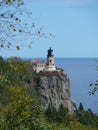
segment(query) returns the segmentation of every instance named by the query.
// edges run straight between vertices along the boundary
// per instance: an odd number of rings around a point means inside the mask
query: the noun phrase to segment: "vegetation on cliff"
[[[37,76],[32,72],[32,65],[30,61],[22,61],[20,58],[4,60],[1,56],[0,59],[0,130],[84,130],[97,130],[98,128],[98,115],[95,115],[90,109],[86,110],[85,111],[81,102],[80,105],[77,109],[74,114],[69,114],[68,110],[62,103],[57,110],[56,108],[55,108],[49,105],[47,109],[45,110],[40,106],[40,102],[39,98],[36,94],[35,88],[34,87],[34,83],[33,79]]]

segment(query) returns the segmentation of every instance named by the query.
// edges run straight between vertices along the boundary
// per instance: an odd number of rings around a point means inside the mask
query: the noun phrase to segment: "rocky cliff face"
[[[41,105],[45,108],[47,108],[47,107],[49,104],[55,107],[56,108],[58,108],[61,103],[68,108],[69,112],[73,113],[76,108],[76,104],[71,100],[70,93],[70,82],[68,76],[63,72],[46,72],[43,74],[38,78],[37,77],[36,84],[36,89],[37,93],[39,96],[41,101]]]

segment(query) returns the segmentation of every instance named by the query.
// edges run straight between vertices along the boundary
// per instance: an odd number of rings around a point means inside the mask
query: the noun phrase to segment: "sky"
[[[47,53],[47,49],[48,50],[50,46],[53,50],[54,56],[57,57],[69,58],[70,57],[98,57],[98,0],[24,0],[25,4],[23,6],[32,12],[33,19],[32,19],[36,24],[37,26],[42,27],[44,32],[47,36],[51,33],[54,37],[50,38],[40,38],[36,37],[36,36],[31,39],[33,43],[32,48],[32,49],[25,48],[25,49],[19,51],[13,50],[6,50],[0,51],[0,55],[4,57],[16,56],[23,57],[38,57],[36,58],[42,57],[46,57]]]

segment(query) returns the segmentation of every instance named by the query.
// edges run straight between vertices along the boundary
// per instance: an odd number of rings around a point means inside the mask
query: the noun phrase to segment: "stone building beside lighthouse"
[[[41,60],[39,59],[34,62],[33,63],[33,70],[34,72],[39,73],[40,71],[44,71],[45,69],[45,63]]]
[[[50,47],[48,51],[47,49],[47,56],[46,63],[45,63],[41,60],[39,59],[34,62],[33,63],[33,71],[37,73],[39,73],[41,71],[55,71],[56,69],[54,61],[54,58],[53,51]]]
[[[47,53],[47,59],[45,67],[46,72],[47,71],[55,71],[56,69],[54,61],[54,58],[53,51],[50,47],[48,51],[47,50],[48,55]]]

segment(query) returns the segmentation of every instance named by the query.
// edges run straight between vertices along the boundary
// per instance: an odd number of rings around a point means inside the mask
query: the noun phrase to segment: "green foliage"
[[[7,130],[12,129],[12,130],[23,129],[29,129],[27,130],[35,129],[41,125],[38,126],[39,123],[40,125],[40,117],[41,109],[39,105],[38,96],[37,98],[35,92],[31,83],[32,79],[31,66],[30,62],[23,62],[18,58],[11,59],[7,61],[8,60],[4,61],[2,57],[0,57],[0,96],[0,124],[3,124],[1,125],[0,126],[0,130],[4,130],[3,129]]]
[[[4,60],[1,56],[0,59],[0,130],[83,130],[81,129],[88,130],[97,130],[98,128],[98,115],[95,115],[91,110],[91,109],[85,110],[81,102],[79,106],[79,107],[73,115],[69,113],[67,108],[62,104],[60,105],[58,109],[56,109],[53,107],[49,105],[47,109],[44,111],[39,104],[40,104],[39,99],[36,93],[34,86],[34,82],[33,78],[37,80],[39,76],[43,76],[43,73],[36,74],[32,72],[32,64],[28,61],[23,61],[18,57],[12,57],[6,60]]]
[[[37,127],[36,124],[37,123],[39,123],[41,110],[39,104],[38,106],[38,102],[34,96],[33,98],[27,93],[28,91],[28,87],[23,88],[21,87],[9,87],[7,92],[7,96],[6,98],[8,99],[8,103],[4,105],[1,105],[0,110],[1,110],[0,113],[0,121],[2,125],[1,127],[0,125],[0,129],[3,130],[3,129],[7,130],[11,129],[10,130],[16,129],[14,130],[25,128],[25,129],[28,128],[29,130],[31,129],[35,129]]]
[[[97,128],[90,126],[86,126],[81,123],[77,121],[78,122],[75,121],[73,121],[70,123],[69,130],[98,130],[98,128]]]
[[[76,116],[74,115],[76,114],[73,114],[67,113],[65,121],[65,124],[67,127],[71,125],[69,124],[74,121],[77,122],[78,120]]]
[[[68,113],[68,109],[66,107],[65,108],[63,104],[61,104],[58,109],[57,111],[53,106],[49,105],[45,112],[46,119],[51,122],[54,122],[58,124],[63,123],[65,123],[66,117]]]
[[[52,121],[50,122],[55,122],[56,120],[56,115],[57,111],[56,110],[53,106],[49,105],[45,112],[45,113],[47,120]]]
[[[56,117],[56,121],[59,123],[65,123],[66,117],[68,113],[68,109],[65,107],[64,106],[62,103],[59,107],[58,111],[57,109]]]
[[[98,128],[98,116],[94,114],[93,113],[91,110],[92,109],[87,109],[89,110],[85,111],[83,106],[82,103],[80,103],[79,108],[80,109],[76,110],[75,114],[71,114],[69,113],[67,108],[62,104],[59,106],[58,110],[57,110],[53,107],[49,105],[45,112],[46,119],[50,122],[58,124],[62,124],[63,127],[63,124],[65,128],[68,127],[70,127],[70,130],[87,130],[87,127],[89,127],[93,129],[94,127],[95,129]]]
[[[79,110],[79,111],[83,111],[84,109],[84,108],[81,102],[80,101]]]
[[[17,56],[13,57],[9,57],[7,60],[7,61],[12,62],[22,62],[22,59],[19,57],[15,57]]]
[[[69,129],[72,130],[87,130],[86,127],[79,122],[74,122],[74,121],[70,123],[70,125]]]
[[[9,85],[16,85],[14,86],[21,85],[25,85],[26,83],[30,84],[32,81],[32,70],[31,72],[32,67],[31,63],[28,61],[22,62],[20,58],[12,58],[8,59],[8,61],[2,61],[1,63],[0,70],[1,76],[1,80],[4,84]]]
[[[82,104],[79,106],[79,110],[76,110],[76,116],[79,122],[84,125],[96,128],[97,127],[98,129],[98,116],[94,114],[91,110],[92,109],[85,110],[83,109],[83,105]],[[81,108],[81,109],[80,110],[80,108]]]

